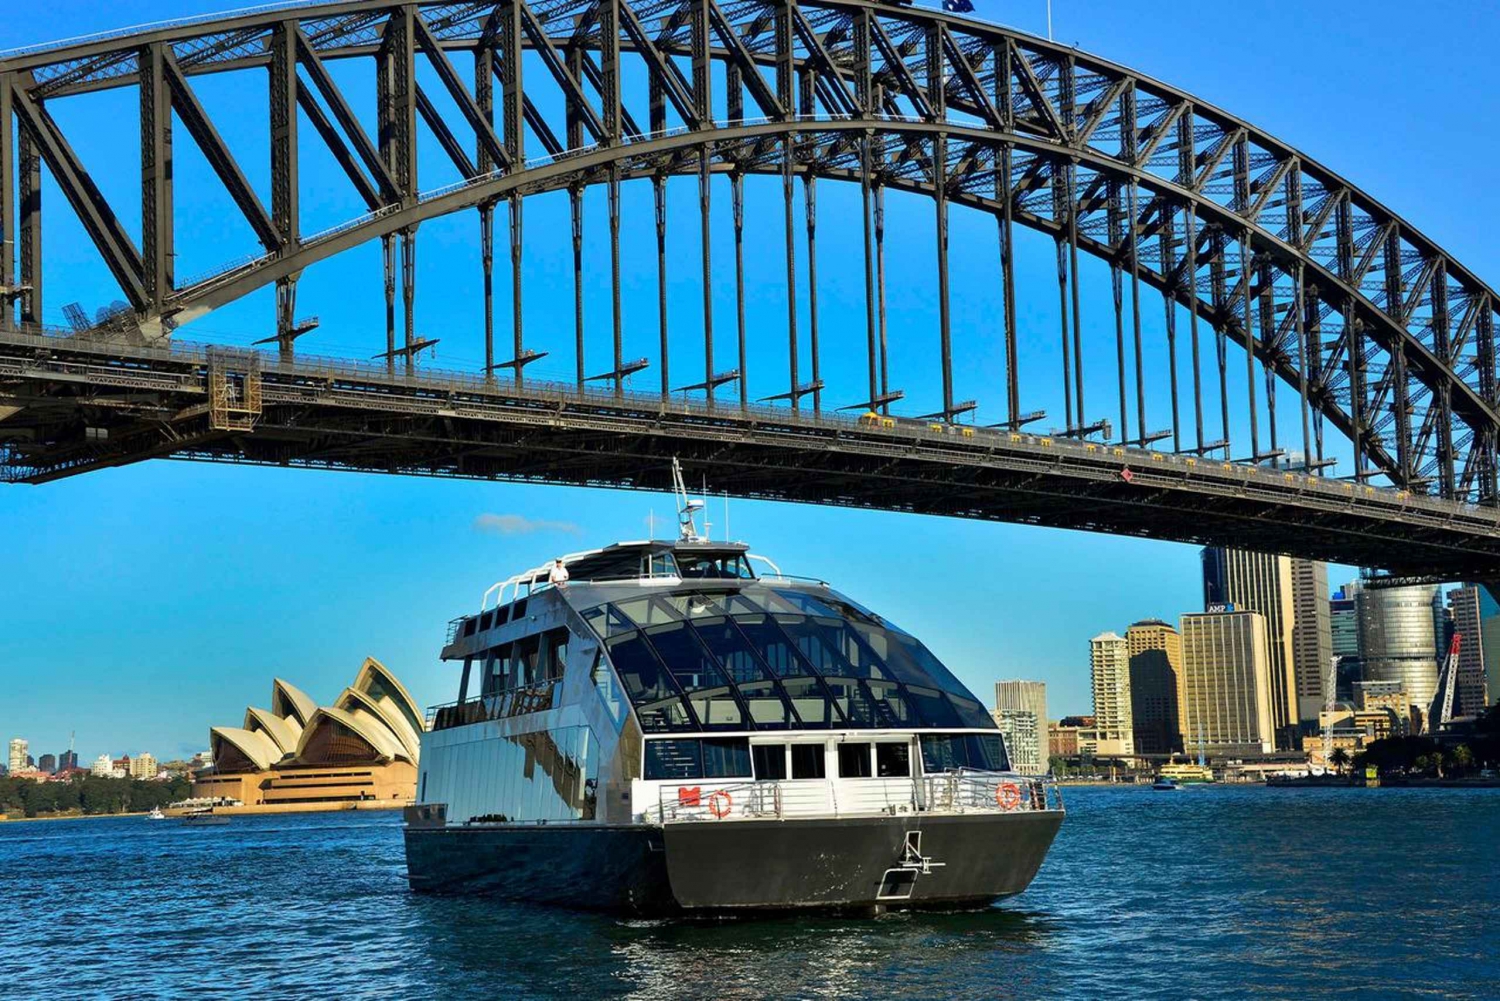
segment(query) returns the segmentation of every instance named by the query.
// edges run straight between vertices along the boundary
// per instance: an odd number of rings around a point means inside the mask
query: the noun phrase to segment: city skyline
[[[306,678],[309,687],[331,695],[349,659],[377,655],[412,680],[413,693],[427,705],[451,698],[453,674],[435,666],[442,623],[473,605],[489,583],[569,549],[643,535],[648,508],[663,525],[672,513],[664,495],[612,495],[578,489],[396,481],[373,477],[151,463],[31,490],[0,491],[0,522],[28,526],[12,546],[13,575],[0,585],[0,602],[36,627],[6,650],[7,696],[0,708],[0,734],[21,734],[55,753],[77,729],[83,761],[106,749],[150,748],[176,756],[202,749],[202,726],[256,697],[259,679],[269,672]],[[734,502],[733,533],[794,568],[821,575],[925,638],[971,689],[980,694],[1001,676],[1046,680],[1058,716],[1088,711],[1091,696],[1078,638],[1151,616],[1171,620],[1192,606],[1194,547],[1018,527]],[[1280,44],[1216,30],[1235,21],[1224,11],[1201,9],[1175,27],[1220,50],[1189,58],[1155,25],[1111,4],[1078,2],[1059,12],[1058,35],[1195,91],[1286,138],[1364,183],[1481,271],[1497,257],[1482,221],[1500,201],[1478,163],[1428,154],[1470,116],[1390,80],[1323,73],[1319,83],[1330,100],[1377,102],[1409,125],[1424,172],[1443,183],[1417,186],[1388,154],[1390,137],[1352,123],[1342,129],[1315,108],[1252,85],[1230,67],[1250,57],[1300,76],[1307,68]],[[0,23],[0,46],[51,40],[56,22],[82,33],[216,9],[213,3],[123,1],[114,5],[58,2],[51,18]],[[948,567],[955,604],[945,610],[891,571],[934,557]],[[260,337],[264,316],[241,313],[210,318],[204,333]],[[1390,23],[1374,18],[1357,29],[1368,51],[1392,54]],[[56,650],[57,635],[110,651],[109,668]],[[1055,599],[1087,578],[1086,627],[1074,629],[1080,614]],[[162,547],[179,538],[200,540],[204,551],[177,555],[173,571],[162,566]],[[48,245],[82,248],[87,240],[60,215]],[[836,267],[837,244],[825,250],[824,275],[834,288],[863,280]],[[471,526],[487,514],[522,527],[513,535],[475,533]],[[1030,31],[1046,32],[1040,9],[1006,13]],[[1108,303],[1085,302],[1084,324],[1107,323]],[[1051,316],[1022,317],[1039,338],[1055,334]],[[955,223],[955,246],[995,234]],[[955,297],[958,320],[972,324],[992,319],[969,310]],[[975,624],[962,635],[944,635],[955,615]],[[898,322],[916,321],[933,303],[922,298]],[[892,204],[892,231],[916,217]],[[976,288],[987,278],[977,266],[960,280]],[[56,694],[59,677],[76,681],[66,700]],[[1011,579],[995,580],[992,563],[1006,565]],[[1425,44],[1446,46],[1453,25]],[[434,225],[434,239],[449,239],[453,231]],[[330,321],[323,344],[340,340]],[[74,561],[87,561],[90,574],[75,573]],[[631,294],[654,296],[650,281]],[[1100,565],[1129,570],[1100,576]],[[269,545],[274,559],[254,559]],[[1056,283],[1037,272],[1026,280]]]

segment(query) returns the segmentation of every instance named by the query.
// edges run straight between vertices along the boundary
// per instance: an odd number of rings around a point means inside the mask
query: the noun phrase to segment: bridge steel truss
[[[1246,463],[1277,463],[1296,450],[1302,473],[1323,474],[1328,426],[1353,447],[1349,480],[1447,500],[1455,511],[1500,507],[1500,393],[1496,384],[1494,291],[1406,222],[1327,168],[1232,115],[1127,69],[1036,37],[933,10],[848,0],[503,0],[486,3],[299,3],[7,54],[0,72],[0,325],[8,352],[42,329],[41,168],[44,163],[132,306],[142,341],[168,340],[172,328],[274,282],[281,363],[295,365],[297,279],[308,266],[377,237],[385,252],[386,374],[418,379],[414,311],[416,227],[441,214],[477,210],[483,251],[486,374],[521,395],[534,351],[521,324],[522,204],[533,193],[567,190],[573,208],[578,398],[595,380],[623,399],[625,376],[654,364],[623,357],[619,280],[619,185],[630,178],[654,184],[662,297],[667,284],[666,177],[699,178],[704,299],[703,368],[680,387],[671,379],[665,309],[656,368],[664,407],[675,389],[700,393],[704,411],[749,410],[743,280],[743,178],[779,176],[785,197],[789,363],[783,394],[792,420],[825,416],[816,298],[816,181],[827,178],[861,185],[865,247],[867,399],[860,405],[885,412],[902,393],[889,364],[884,288],[884,200],[887,189],[930,195],[936,216],[942,423],[974,406],[955,398],[947,264],[949,207],[960,204],[995,216],[1003,297],[1003,427],[1017,432],[1031,419],[1021,399],[1027,382],[1059,375],[1020,371],[1012,235],[1018,224],[1050,235],[1056,243],[1065,439],[1108,433],[1125,450],[1170,439],[1172,456],[1230,455],[1232,431]],[[172,169],[174,113],[249,223],[264,253],[189,282],[174,276]],[[70,95],[121,87],[139,89],[141,245],[137,247],[48,108]],[[194,89],[198,77],[251,67],[267,70],[272,203],[263,204]],[[591,184],[607,187],[613,265],[613,369],[593,376],[583,368],[582,192]],[[1107,261],[1112,277],[1118,396],[1103,402],[1085,397],[1078,269],[1080,252]],[[300,231],[299,128],[305,118],[370,210],[321,234]],[[87,420],[38,418],[59,409],[29,406],[0,421],[13,478],[49,478],[73,464]],[[739,303],[732,368],[716,359],[709,251],[711,175],[731,178]],[[1166,303],[1171,427],[1149,428],[1139,287],[1158,289]],[[511,342],[497,360],[492,299],[494,217],[505,203],[514,288]],[[349,58],[374,66],[379,116],[371,135],[328,67]],[[420,120],[464,178],[459,184],[423,192],[416,174]],[[801,178],[812,305],[810,330],[798,330],[793,201]],[[418,66],[427,66],[459,114],[444,116],[419,80]],[[397,468],[388,435],[350,466]],[[1299,426],[1277,427],[1277,392],[1296,393]],[[25,380],[8,383],[12,399],[75,391]],[[650,81],[640,96],[621,83],[632,59]],[[1249,399],[1248,414],[1229,413],[1230,380]],[[1245,372],[1229,371],[1227,343],[1245,348]],[[1190,340],[1190,371],[1178,372],[1178,338]],[[1217,381],[1220,413],[1205,413],[1208,383]],[[199,452],[156,442],[141,455]],[[452,59],[472,53],[472,80]],[[32,371],[19,357],[3,372]]]

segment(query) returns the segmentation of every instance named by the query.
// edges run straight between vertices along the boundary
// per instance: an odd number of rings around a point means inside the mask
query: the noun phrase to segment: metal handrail
[[[867,815],[872,811],[855,803],[841,808],[838,799],[839,780],[825,779],[821,784],[804,780],[763,780],[714,785],[711,780],[689,779],[658,786],[658,804],[643,811],[647,822],[658,824],[739,819],[786,819]],[[901,805],[917,813],[1020,813],[1044,811],[1065,812],[1061,790],[1050,776],[1033,776],[968,769],[908,778],[909,795]],[[828,808],[800,811],[788,802],[791,793],[815,790],[828,791]]]
[[[561,686],[561,678],[549,678],[499,692],[431,706],[426,709],[425,716],[428,730],[433,731],[497,720],[553,708],[557,689]]]

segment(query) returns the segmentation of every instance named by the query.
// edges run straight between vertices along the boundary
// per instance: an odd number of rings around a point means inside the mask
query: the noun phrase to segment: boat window
[[[692,705],[700,723],[706,728],[744,728],[744,717],[727,679],[716,660],[697,638],[693,629],[686,622],[677,622],[645,631],[650,643]]]
[[[822,680],[812,677],[783,679],[780,683],[785,690],[802,728],[815,729],[835,727],[844,725],[846,718]]]
[[[599,636],[606,639],[632,631],[636,628],[635,624],[612,605],[606,603],[586,610],[582,614]]]
[[[714,778],[751,777],[751,759],[748,737],[732,738],[703,738],[702,743],[703,778]]]
[[[871,759],[871,744],[864,742],[857,743],[842,743],[837,746],[839,770],[839,778],[866,778],[872,776]]]
[[[965,768],[993,771],[1009,771],[1009,764],[998,733],[992,734],[946,734],[924,735],[920,737],[924,772],[932,774]]]
[[[614,603],[616,609],[641,628],[682,620],[683,616],[672,604],[655,595],[648,595]]]
[[[757,728],[786,728],[796,726],[798,721],[789,701],[784,698],[769,668],[760,658],[753,647],[731,620],[719,619],[695,624],[694,628],[699,637],[717,659],[737,688]]]
[[[687,591],[668,594],[657,595],[657,600],[668,605],[681,617],[696,621],[705,618],[723,617],[729,613],[723,601],[728,598],[729,594],[704,591]]]
[[[796,779],[822,779],[826,777],[826,759],[824,744],[803,744],[799,743],[790,745],[791,755],[791,778]]]
[[[978,701],[950,693],[949,698],[959,715],[963,726],[975,728],[997,728],[993,718]]]
[[[668,673],[639,632],[613,639],[608,642],[609,655],[632,702],[636,705],[643,730],[654,731],[690,728],[694,724]]]
[[[481,696],[489,696],[506,689],[505,673],[510,651],[510,644],[504,644],[500,647],[490,650],[487,654],[481,682]]]
[[[540,680],[540,664],[539,660],[541,637],[533,635],[514,641],[512,655],[512,687],[522,687],[530,685]]]
[[[757,744],[751,746],[754,768],[754,777],[758,780],[784,780],[787,776],[787,749],[785,744]]]
[[[778,677],[783,678],[813,675],[817,673],[783,630],[767,616],[742,617],[736,614],[735,623],[758,652],[764,661]]]
[[[944,695],[936,690],[910,686],[906,690],[907,698],[926,727],[959,727],[963,725],[958,713]]]
[[[623,722],[626,710],[623,697],[613,671],[605,661],[601,653],[596,650],[591,671],[591,678],[611,720],[618,725]]]
[[[644,778],[648,780],[669,780],[747,778],[752,777],[750,748],[747,737],[721,738],[650,740],[645,743]]]
[[[645,780],[673,780],[698,778],[702,776],[701,743],[696,739],[677,739],[673,740],[650,740],[645,743],[644,776]]]
[[[769,613],[778,614],[802,614],[800,609],[772,590],[758,587],[746,587],[733,597],[730,603],[730,612],[737,616]]]
[[[523,597],[515,601],[508,609],[508,621],[517,621],[524,617],[529,599]]]
[[[549,680],[558,680],[564,676],[567,661],[569,632],[565,627],[549,631],[545,637],[546,641],[545,678]]]
[[[685,579],[693,578],[726,579],[749,579],[754,577],[746,561],[739,555],[708,554],[700,555],[679,552],[676,556],[680,575]]]
[[[897,743],[883,742],[876,744],[876,776],[884,778],[889,777],[906,777],[910,775],[909,747],[907,743]]]

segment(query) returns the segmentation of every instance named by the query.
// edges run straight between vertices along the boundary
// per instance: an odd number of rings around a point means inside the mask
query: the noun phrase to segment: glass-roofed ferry
[[[820,582],[791,578],[741,543],[711,542],[700,535],[679,477],[680,537],[675,541],[626,542],[562,558],[490,588],[479,612],[454,620],[442,657],[463,664],[457,702],[435,707],[422,741],[417,804],[407,809],[405,836],[410,885],[419,891],[472,893],[650,914],[744,909],[934,907],[978,906],[1022,891],[1034,877],[1063,819],[1061,796],[1048,781],[1011,772],[1000,732],[979,702],[916,638]]]

